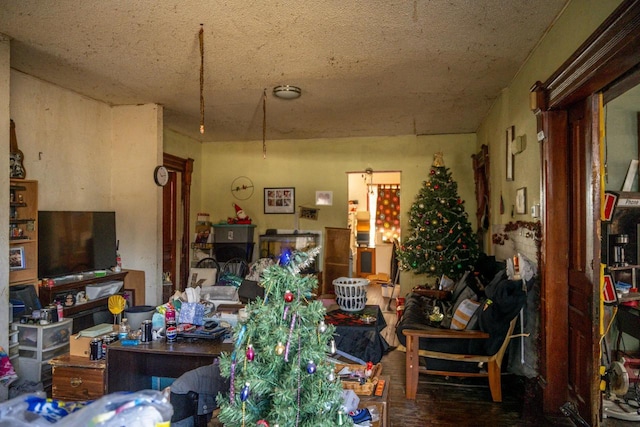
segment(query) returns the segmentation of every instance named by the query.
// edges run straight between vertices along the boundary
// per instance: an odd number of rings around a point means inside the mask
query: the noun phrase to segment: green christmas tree
[[[332,343],[335,326],[324,323],[325,309],[321,301],[311,299],[313,289],[317,287],[317,279],[311,275],[301,275],[300,271],[309,266],[319,251],[318,247],[307,252],[284,253],[278,264],[270,267],[263,272],[261,283],[265,289],[265,296],[247,305],[248,319],[239,323],[234,329],[234,350],[232,354],[223,354],[220,359],[221,374],[230,379],[230,393],[217,396],[220,409],[219,420],[227,427],[255,426],[262,427],[280,427],[295,426],[334,427],[340,425],[352,425],[351,418],[342,412],[342,384],[334,372],[334,366],[327,358]]]
[[[457,193],[457,184],[452,178],[449,169],[445,167],[442,153],[436,153],[430,173],[430,179],[424,182],[409,212],[409,233],[402,243],[397,253],[401,270],[410,270],[417,274],[425,274],[437,277],[445,275],[453,279],[459,278],[466,270],[473,269],[479,254],[479,248],[464,208],[464,202]]]

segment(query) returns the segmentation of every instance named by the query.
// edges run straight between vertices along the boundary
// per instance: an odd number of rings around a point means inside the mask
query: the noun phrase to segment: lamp
[[[288,85],[282,85],[274,87],[273,91],[273,95],[279,98],[284,99],[298,99],[301,95],[301,90],[299,87]]]

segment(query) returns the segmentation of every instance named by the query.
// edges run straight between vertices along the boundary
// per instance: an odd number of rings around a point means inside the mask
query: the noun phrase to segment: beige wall
[[[571,2],[531,55],[512,82],[502,93],[477,131],[477,145],[488,144],[491,157],[491,216],[493,224],[503,224],[513,221],[533,221],[530,212],[531,203],[540,203],[541,181],[541,171],[539,147],[536,137],[537,130],[535,117],[529,108],[529,92],[535,81],[545,81],[587,38],[613,11],[621,2],[617,0],[577,0]],[[505,167],[506,151],[505,134],[507,126],[515,126],[515,135],[525,135],[527,147],[523,153],[515,156],[514,173],[514,181],[508,183],[505,179]],[[511,208],[515,203],[516,190],[522,187],[527,187],[527,214],[511,216]],[[500,195],[504,198],[505,214],[499,215]]]
[[[296,226],[294,215],[276,214],[263,214],[263,188],[268,187],[295,187],[296,206],[315,206],[315,191],[322,190],[333,191],[333,206],[321,206],[318,221],[300,220],[299,228],[307,230],[322,230],[326,227],[347,227],[348,182],[347,172],[363,171],[370,166],[375,171],[401,171],[401,177],[403,213],[408,210],[424,180],[428,179],[434,152],[443,150],[445,162],[459,186],[458,192],[466,202],[466,209],[475,228],[475,202],[471,155],[475,151],[476,139],[472,133],[462,135],[410,136],[375,138],[320,139],[297,141],[267,141],[267,159],[262,158],[262,141],[208,143],[202,144],[202,179],[201,210],[210,213],[212,222],[225,221],[236,214],[232,204],[236,203],[243,208],[257,226],[256,233],[263,234],[267,228],[292,229]],[[238,176],[249,176],[256,187],[253,196],[246,201],[235,200],[230,191],[232,180]],[[402,279],[403,289],[409,289],[416,284],[424,284],[426,279],[406,272]],[[402,227],[406,229],[408,221],[405,214],[402,219]]]
[[[162,143],[162,109],[155,105],[113,107],[16,71],[12,69],[10,86],[11,116],[15,122],[19,147],[24,153],[27,178],[39,181],[39,210],[116,210],[117,237],[120,241],[120,250],[125,268],[144,270],[147,282],[146,303],[157,304],[161,299],[161,271],[157,261],[161,259],[158,249],[161,223],[159,219],[162,191],[153,183],[154,166],[161,163]]]

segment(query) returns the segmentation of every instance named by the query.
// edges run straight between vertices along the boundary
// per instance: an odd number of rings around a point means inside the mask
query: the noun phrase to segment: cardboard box
[[[78,333],[72,336],[70,343],[70,355],[75,356],[85,357],[89,358],[90,354],[90,343],[93,337],[84,337],[82,336],[78,337]]]
[[[80,331],[78,334],[72,335],[70,342],[70,355],[75,356],[85,357],[89,358],[90,354],[90,341],[97,335],[90,333],[91,336],[83,336],[84,331]],[[112,325],[112,331],[117,332],[118,330],[118,325]]]

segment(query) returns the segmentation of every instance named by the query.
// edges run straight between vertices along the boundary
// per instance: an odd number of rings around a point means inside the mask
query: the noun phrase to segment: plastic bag
[[[106,395],[80,410],[65,417],[58,425],[66,427],[85,427],[89,425],[97,427],[120,427],[125,425],[129,427],[148,427],[169,426],[170,420],[173,413],[173,408],[167,396],[160,391],[148,390],[142,390],[134,393],[125,392],[113,393]]]
[[[36,393],[24,394],[16,397],[0,404],[0,427],[37,427],[57,425],[64,425],[58,421],[65,419],[72,412],[85,406],[87,402],[72,403],[74,402],[64,402],[47,398],[45,392],[34,392]]]

